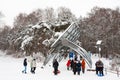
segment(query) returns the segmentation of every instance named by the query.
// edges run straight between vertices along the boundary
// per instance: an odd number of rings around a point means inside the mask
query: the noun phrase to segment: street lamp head
[[[98,40],[96,43],[96,45],[100,45],[102,41],[103,40]]]

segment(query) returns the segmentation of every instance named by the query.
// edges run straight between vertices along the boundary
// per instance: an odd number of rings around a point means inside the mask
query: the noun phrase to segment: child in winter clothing
[[[67,62],[66,67],[67,65],[67,69],[68,71],[71,63],[71,60],[69,59]]]
[[[27,58],[25,58],[23,62],[24,70],[21,72],[24,73],[26,74],[27,72]]]

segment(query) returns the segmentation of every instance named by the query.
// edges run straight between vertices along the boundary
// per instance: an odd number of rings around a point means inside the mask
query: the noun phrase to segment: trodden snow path
[[[82,73],[79,75],[75,74],[77,75],[73,75],[73,72],[72,71],[68,71],[66,68],[66,64],[67,60],[62,60],[59,64],[59,69],[61,72],[60,74],[56,75],[53,74],[53,67],[49,65],[51,65],[51,63],[50,63],[43,68],[45,69],[41,69],[42,63],[37,63],[36,73],[35,74],[31,74],[30,71],[30,66],[28,61],[27,74],[22,74],[23,67],[22,62],[23,64],[23,58],[16,59],[9,56],[7,56],[1,55],[0,58],[0,80],[120,80],[120,77],[117,77],[117,75],[112,73],[106,73],[108,74],[102,77],[98,77],[95,73],[95,72],[86,71],[85,74],[82,74]],[[93,65],[94,67],[94,62],[99,58],[95,58],[91,59],[93,60]],[[106,63],[107,65],[107,60]],[[105,63],[105,60],[104,61]]]

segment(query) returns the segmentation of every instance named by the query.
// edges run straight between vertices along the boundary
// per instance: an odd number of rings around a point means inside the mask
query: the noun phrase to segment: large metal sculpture
[[[44,65],[46,65],[52,57],[57,58],[59,58],[59,61],[61,61],[63,57],[62,55],[66,53],[57,53],[57,54],[53,52],[55,51],[59,51],[61,47],[66,46],[70,48],[76,52],[85,59],[90,68],[92,67],[92,62],[90,57],[86,50],[81,47],[76,42],[77,40],[80,36],[80,28],[76,23],[72,23],[63,33],[63,34],[59,36],[57,40],[51,45],[51,49],[49,50],[48,55],[45,60],[44,63]]]

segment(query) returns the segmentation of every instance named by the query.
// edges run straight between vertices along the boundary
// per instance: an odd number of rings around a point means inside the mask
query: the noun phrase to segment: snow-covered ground
[[[120,75],[118,78],[116,74],[110,73],[108,71],[107,75],[105,74],[106,75],[102,77],[98,77],[95,73],[96,72],[90,71],[86,71],[85,74],[82,74],[82,73],[79,75],[73,75],[73,72],[72,71],[68,71],[66,68],[66,64],[67,60],[64,60],[59,63],[60,67],[59,65],[59,69],[61,72],[60,74],[56,75],[53,74],[53,67],[49,65],[51,65],[51,63],[50,63],[43,68],[45,69],[41,69],[42,63],[37,63],[37,67],[36,72],[35,74],[31,74],[30,71],[30,66],[28,62],[27,73],[28,74],[22,74],[23,67],[22,63],[23,65],[23,58],[21,58],[17,59],[10,56],[2,55],[0,51],[0,80],[120,80]],[[97,57],[93,57],[92,62],[93,60],[93,69],[94,67],[94,62],[99,59]],[[104,64],[108,65],[108,63],[109,61],[104,60],[106,59],[102,59],[104,63]],[[88,67],[87,68],[88,70]]]

